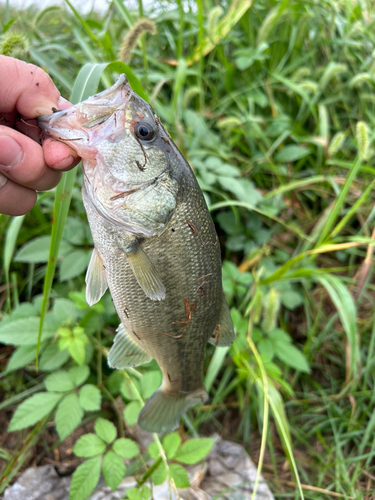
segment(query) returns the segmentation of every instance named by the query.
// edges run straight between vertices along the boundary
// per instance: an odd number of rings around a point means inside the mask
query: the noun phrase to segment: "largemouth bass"
[[[163,374],[162,386],[150,398],[140,413],[138,422],[143,429],[154,432],[167,432],[179,426],[179,417],[191,406],[208,399],[202,380],[202,369],[207,341],[219,347],[233,343],[233,327],[228,306],[222,289],[220,248],[214,226],[199,186],[192,171],[151,107],[130,88],[125,75],[121,75],[112,87],[68,109],[39,118],[38,123],[44,132],[74,148],[82,158],[84,177],[82,195],[95,246],[86,276],[86,300],[91,305],[98,302],[108,287],[121,322],[108,357],[109,366],[120,369],[140,365],[155,358]]]

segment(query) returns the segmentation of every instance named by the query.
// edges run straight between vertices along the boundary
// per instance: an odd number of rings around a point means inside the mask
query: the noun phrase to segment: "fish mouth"
[[[117,79],[113,86],[71,107],[64,110],[54,112],[49,115],[40,116],[36,121],[43,132],[57,140],[68,143],[73,149],[77,149],[79,154],[78,146],[89,142],[97,126],[109,119],[118,109],[127,105],[133,93],[125,74],[121,74]]]

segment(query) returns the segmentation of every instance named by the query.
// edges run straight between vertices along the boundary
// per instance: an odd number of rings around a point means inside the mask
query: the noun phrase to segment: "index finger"
[[[46,114],[51,114],[53,107],[58,107],[58,102],[60,93],[49,76],[40,67],[9,57],[0,55],[0,113],[9,113],[16,109],[22,115],[27,118],[34,118]]]

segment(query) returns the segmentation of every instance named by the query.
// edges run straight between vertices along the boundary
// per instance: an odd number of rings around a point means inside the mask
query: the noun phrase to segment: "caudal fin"
[[[164,433],[172,431],[179,426],[179,421],[182,414],[190,407],[194,405],[205,401],[209,397],[203,387],[185,396],[172,396],[167,394],[161,389],[157,390],[147,402],[139,414],[138,423],[141,428],[149,432]]]

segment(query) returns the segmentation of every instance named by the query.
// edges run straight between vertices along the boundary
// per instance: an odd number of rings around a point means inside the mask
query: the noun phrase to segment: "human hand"
[[[34,119],[42,115],[51,114],[52,108],[65,109],[72,105],[62,97],[50,78],[41,68],[10,57],[0,56],[0,213],[12,215],[22,215],[29,211],[34,206],[37,196],[36,191],[42,191],[50,189],[57,185],[61,177],[61,172],[73,168],[78,162],[77,153],[66,145],[51,138],[46,139],[40,146],[41,130],[29,119]]]

